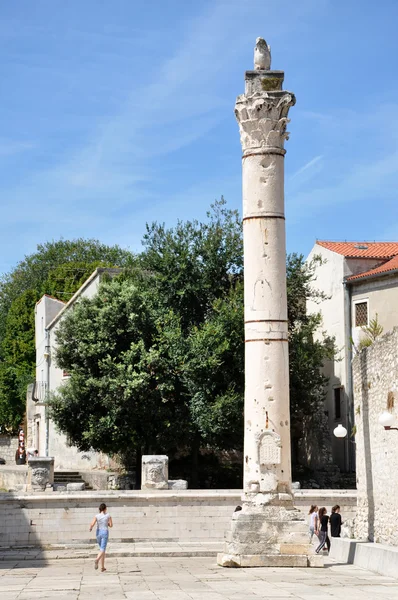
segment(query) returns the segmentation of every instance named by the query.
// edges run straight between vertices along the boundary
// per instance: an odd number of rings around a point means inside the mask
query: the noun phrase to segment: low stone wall
[[[114,520],[114,526],[111,533],[112,540],[119,542],[127,542],[147,540],[200,541],[222,541],[229,527],[232,514],[235,508],[241,501],[241,490],[182,490],[180,491],[161,491],[101,492],[62,493],[52,492],[29,494],[0,494],[0,546],[41,546],[61,544],[85,544],[94,542],[94,536],[88,532],[89,523],[97,512],[100,503],[105,501]],[[327,504],[323,501],[329,499],[328,507],[338,501],[342,508],[342,513],[355,503],[355,491],[348,491],[343,499],[342,490],[339,499],[333,491],[325,492],[322,497],[314,495],[313,490],[299,492],[296,504],[301,507],[306,515],[310,504]]]
[[[353,564],[359,567],[385,576],[398,578],[398,548],[381,544],[362,542],[358,540],[351,540],[339,538],[332,538],[330,557],[341,563]]]
[[[15,465],[15,457],[16,451],[18,447],[18,437],[12,437],[5,435],[0,435],[0,458],[4,459],[7,465]]]
[[[386,430],[378,423],[379,415],[387,409],[387,400],[390,392],[390,400],[396,404],[392,412],[398,415],[398,395],[396,389],[398,378],[398,328],[395,328],[355,356],[353,363],[354,400],[356,432],[356,448],[358,503],[355,537],[380,543],[398,546],[397,529],[395,519],[398,509],[398,431]]]
[[[81,471],[79,472],[84,482],[96,491],[105,490],[127,490],[134,489],[135,483],[135,473],[122,474],[100,470],[93,470],[91,471]],[[0,465],[0,490],[9,491],[26,491],[26,485],[28,481],[28,469],[27,465],[17,465]]]

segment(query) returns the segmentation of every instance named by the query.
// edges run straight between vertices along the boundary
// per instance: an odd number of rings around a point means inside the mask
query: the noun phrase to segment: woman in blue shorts
[[[101,503],[99,507],[99,514],[96,515],[90,525],[90,533],[95,525],[97,525],[96,536],[97,542],[99,546],[100,550],[95,561],[95,569],[99,569],[98,568],[99,563],[101,563],[101,572],[107,571],[104,566],[106,548],[108,540],[109,533],[108,528],[113,526],[112,518],[107,512],[107,508],[105,503]]]

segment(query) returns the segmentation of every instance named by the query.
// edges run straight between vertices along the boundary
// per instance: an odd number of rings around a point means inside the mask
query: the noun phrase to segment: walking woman
[[[320,543],[314,552],[319,553],[323,549],[326,543],[328,551],[330,550],[330,540],[328,536],[328,527],[329,517],[327,514],[327,510],[324,506],[319,510],[318,517],[319,520],[318,525],[319,531],[318,535]]]
[[[309,512],[309,535],[310,543],[312,543],[312,541],[314,534],[318,529],[318,507],[315,505],[311,505]]]
[[[96,515],[90,525],[90,533],[95,525],[97,525],[96,536],[97,541],[100,550],[95,561],[95,569],[98,569],[98,565],[101,564],[101,572],[106,571],[104,564],[105,558],[105,553],[108,540],[109,533],[108,528],[113,526],[112,518],[107,512],[107,508],[105,503],[101,503],[99,507],[99,514]]]

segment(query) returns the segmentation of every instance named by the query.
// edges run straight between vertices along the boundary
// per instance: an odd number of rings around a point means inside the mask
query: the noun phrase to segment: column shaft
[[[244,244],[245,332],[245,431],[244,454],[244,488],[248,491],[258,483],[261,491],[289,491],[291,478],[290,451],[289,383],[286,282],[286,259],[284,205],[284,152],[248,155],[243,157],[243,222]],[[268,431],[277,434],[280,439],[280,463],[262,463],[259,448],[261,436]]]

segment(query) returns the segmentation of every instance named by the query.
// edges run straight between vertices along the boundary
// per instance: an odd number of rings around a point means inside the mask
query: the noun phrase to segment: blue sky
[[[398,240],[397,184],[398,180],[398,38],[396,31],[398,4],[395,0],[239,0],[154,0],[145,3],[134,0],[20,0],[0,4],[0,71],[1,91],[0,132],[0,272],[8,271],[40,242],[58,238],[91,237],[139,250],[146,221],[162,221],[171,226],[179,219],[203,218],[211,202],[223,194],[232,208],[241,207],[241,147],[233,110],[236,96],[244,91],[244,71],[252,68],[255,37],[263,35],[272,46],[273,68],[285,70],[285,88],[296,93],[297,104],[290,112],[290,139],[286,145],[286,202],[288,251],[308,253],[316,239]]]

